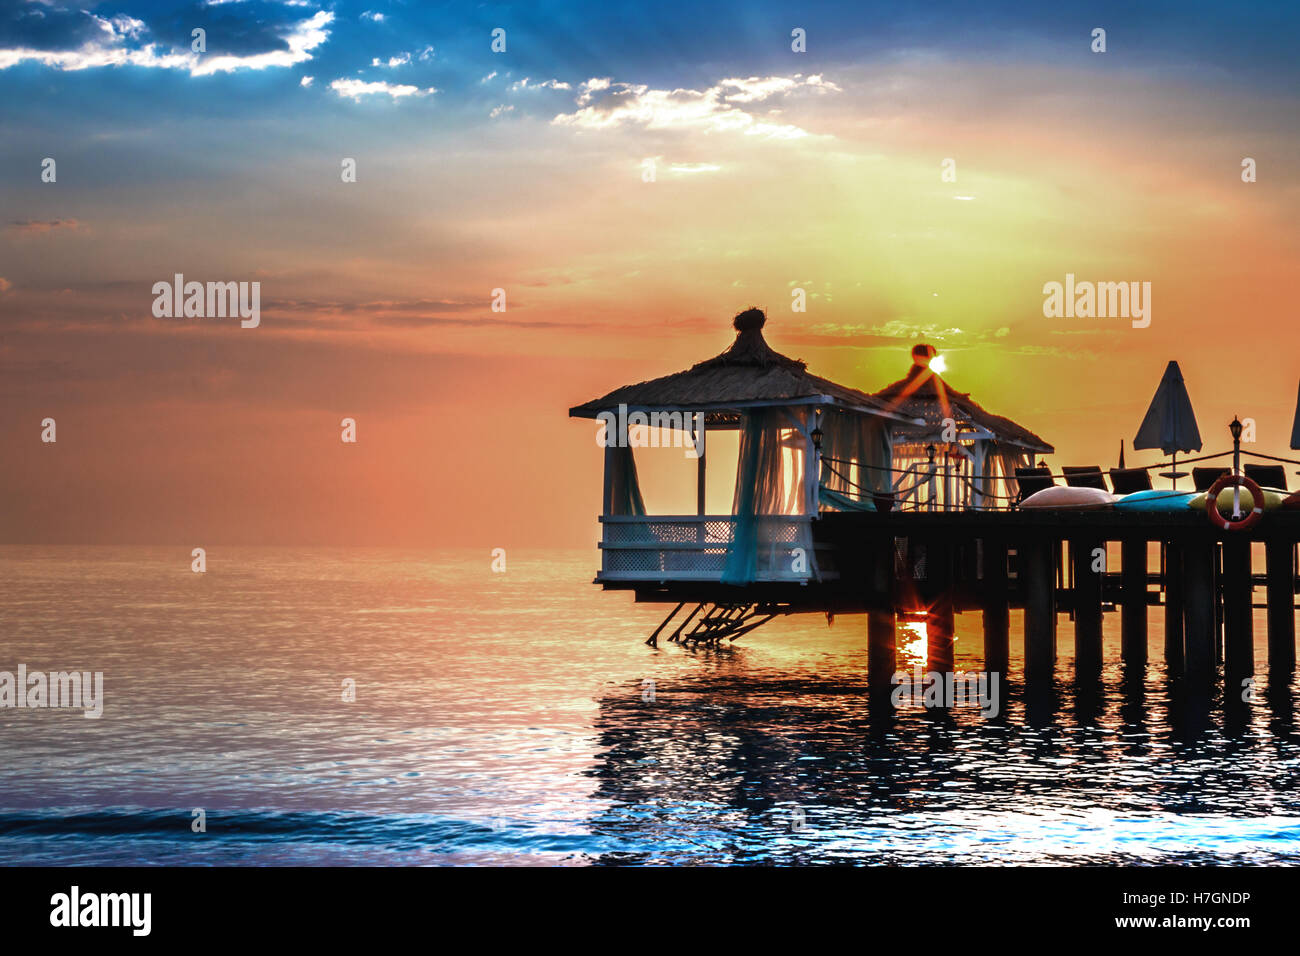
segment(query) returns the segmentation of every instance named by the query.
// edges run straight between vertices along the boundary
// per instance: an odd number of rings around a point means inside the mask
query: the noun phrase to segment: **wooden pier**
[[[1052,685],[1060,640],[1073,636],[1076,677],[1099,679],[1106,659],[1104,614],[1120,614],[1120,659],[1129,675],[1142,673],[1156,638],[1172,679],[1209,689],[1219,674],[1231,689],[1256,671],[1253,609],[1267,606],[1267,659],[1270,681],[1294,669],[1299,493],[1287,498],[1285,469],[1300,461],[1241,449],[1242,421],[1227,423],[1233,450],[1206,454],[1177,362],[1170,361],[1131,447],[1160,450],[1169,463],[1122,468],[1109,469],[1109,486],[1100,466],[1062,467],[1063,488],[1041,459],[1056,448],[1025,426],[989,411],[946,381],[936,348],[916,342],[905,377],[870,394],[813,374],[803,362],[774,351],[763,338],[767,315],[753,307],[734,316],[735,342],[725,351],[677,373],[629,384],[569,410],[572,417],[599,420],[604,460],[601,561],[596,583],[672,609],[647,642],[720,645],[784,613],[866,614],[869,673],[873,683],[895,676],[898,620],[925,623],[930,669],[954,669],[954,619],[958,612],[983,612],[984,668],[1035,688]],[[690,436],[697,513],[656,514],[647,510],[636,473],[636,429]],[[1261,504],[1226,531],[1189,502],[1154,504],[1177,494],[1153,488],[1151,471],[1176,482],[1193,463],[1192,485],[1214,498],[1225,482],[1246,487]],[[734,491],[729,511],[707,513],[705,436],[721,431],[737,433]],[[1011,612],[1023,612],[1023,674],[1011,673]],[[1163,628],[1157,637],[1148,627],[1150,608],[1163,608]],[[1300,410],[1291,446],[1300,448]]]
[[[720,623],[696,632],[730,639],[775,616],[790,613],[866,613],[868,665],[872,681],[887,683],[896,670],[895,645],[899,616],[923,616],[927,624],[930,670],[953,670],[953,613],[982,611],[985,669],[1009,676],[1011,611],[1024,612],[1023,680],[1027,688],[1050,685],[1056,671],[1058,639],[1073,637],[1076,674],[1081,679],[1099,676],[1104,656],[1103,614],[1120,614],[1120,656],[1126,666],[1142,667],[1149,661],[1152,638],[1157,637],[1170,675],[1205,689],[1221,671],[1226,687],[1238,688],[1255,670],[1253,609],[1267,607],[1267,662],[1272,675],[1295,666],[1295,622],[1300,512],[1271,511],[1249,531],[1218,531],[1200,511],[1181,512],[1078,510],[823,513],[813,525],[815,546],[834,576],[817,583],[758,582],[739,588],[704,581],[604,582],[606,587],[635,590],[638,601],[675,602],[680,610],[694,605]],[[1157,636],[1148,631],[1148,608],[1162,607],[1165,627]],[[1252,564],[1253,550],[1262,551],[1263,567]],[[1074,633],[1058,636],[1058,620]],[[1118,552],[1118,568],[1103,562]]]
[[[1216,530],[1201,512],[1033,511],[924,513],[824,514],[816,526],[817,538],[837,557],[839,578],[831,591],[861,590],[874,621],[871,631],[872,661],[881,671],[894,669],[886,620],[911,608],[899,605],[899,594],[911,594],[922,606],[984,613],[984,667],[1006,672],[1010,609],[1024,610],[1024,680],[1029,686],[1052,679],[1055,670],[1059,613],[1072,617],[1076,672],[1081,678],[1099,673],[1104,656],[1102,614],[1118,611],[1121,625],[1120,654],[1125,665],[1143,666],[1149,658],[1148,607],[1164,608],[1163,653],[1170,673],[1200,684],[1213,678],[1220,663],[1226,685],[1233,688],[1255,672],[1253,608],[1266,607],[1269,669],[1294,668],[1297,577],[1296,550],[1300,537],[1300,512],[1273,511],[1248,532]],[[888,562],[886,542],[894,542],[893,553],[907,552],[908,560]],[[1149,570],[1152,545],[1161,549],[1160,571]],[[951,667],[951,658],[931,653],[932,668]],[[1263,568],[1251,565],[1254,543],[1262,544]],[[1119,568],[1103,563],[1118,549]],[[1263,589],[1265,602],[1254,601],[1256,589]]]

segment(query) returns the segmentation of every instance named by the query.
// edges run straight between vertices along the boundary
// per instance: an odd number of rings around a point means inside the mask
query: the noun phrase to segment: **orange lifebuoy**
[[[1224,472],[1213,484],[1207,492],[1206,501],[1206,513],[1212,525],[1225,530],[1235,531],[1249,529],[1262,518],[1264,497],[1260,488],[1251,478]],[[1253,509],[1243,518],[1235,521],[1220,515],[1217,505],[1217,495],[1230,485],[1244,487],[1252,495]]]

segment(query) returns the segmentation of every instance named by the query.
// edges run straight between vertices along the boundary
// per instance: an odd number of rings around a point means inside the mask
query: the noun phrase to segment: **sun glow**
[[[927,625],[925,620],[903,620],[901,624],[901,641],[899,647],[900,663],[925,663],[928,655],[928,642]]]
[[[941,374],[946,371],[946,363],[942,355],[936,355],[929,361],[929,368],[937,374]]]

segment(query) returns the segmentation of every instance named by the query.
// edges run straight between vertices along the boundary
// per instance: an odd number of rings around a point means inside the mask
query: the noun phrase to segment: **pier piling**
[[[1294,546],[1291,541],[1279,538],[1270,538],[1265,542],[1268,657],[1270,674],[1293,670],[1296,661],[1295,646],[1296,637],[1294,600],[1295,582],[1295,567]]]
[[[896,638],[895,615],[893,611],[873,610],[868,613],[868,681],[873,686],[889,686],[892,677],[896,671]]]
[[[1207,683],[1214,673],[1217,603],[1215,599],[1214,576],[1215,549],[1212,541],[1192,539],[1187,541],[1182,550],[1182,579],[1184,586],[1184,672],[1190,682]]]
[[[928,667],[930,671],[949,672],[954,671],[954,652],[953,549],[948,541],[931,540],[926,542],[926,592],[930,595],[927,622]]]
[[[1168,541],[1163,544],[1164,565],[1162,578],[1164,589],[1164,656],[1168,676],[1176,676],[1184,674],[1184,618],[1183,549],[1180,542]]]
[[[1251,547],[1249,539],[1242,537],[1230,537],[1222,544],[1222,559],[1225,681],[1231,686],[1240,678],[1253,675],[1254,665],[1252,604]]]
[[[896,622],[894,601],[895,579],[895,538],[891,535],[879,535],[872,544],[870,576],[868,583],[868,653],[868,681],[873,686],[888,687],[896,669]]]
[[[989,539],[983,539],[983,583],[982,610],[983,622],[984,666],[986,671],[1005,675],[1009,664],[1009,606],[1008,597],[1007,548],[1005,541]]]
[[[1025,596],[1025,676],[1027,684],[1040,685],[1050,682],[1054,672],[1056,619],[1054,586],[1055,578],[1055,556],[1060,552],[1057,543],[1044,537],[1035,537],[1019,545],[1017,549],[1020,560],[1019,575],[1024,580]]]
[[[1143,538],[1124,538],[1121,543],[1121,653],[1126,664],[1144,665],[1148,660],[1147,583],[1147,564],[1148,554],[1147,541]],[[1178,614],[1180,622],[1182,612],[1180,607]]]
[[[1076,669],[1081,672],[1094,672],[1100,669],[1103,657],[1102,613],[1101,607],[1102,589],[1102,572],[1094,569],[1098,564],[1094,553],[1103,546],[1101,540],[1088,536],[1081,536],[1071,540],[1069,549],[1073,566],[1073,601],[1075,620],[1075,651]]]

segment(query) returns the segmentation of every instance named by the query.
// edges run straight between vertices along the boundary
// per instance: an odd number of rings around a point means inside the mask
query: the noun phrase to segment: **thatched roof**
[[[923,426],[895,426],[895,441],[929,441],[941,430],[943,418],[953,418],[959,425],[968,424],[988,431],[996,441],[1010,443],[1035,452],[1053,453],[1055,449],[1041,438],[1010,419],[988,412],[967,394],[954,390],[935,372],[928,367],[929,358],[935,353],[931,346],[920,345],[913,349],[914,363],[906,376],[875,393],[873,397],[910,419],[921,418],[927,423]]]
[[[736,408],[790,404],[816,404],[902,418],[890,412],[884,403],[866,393],[809,373],[804,362],[777,353],[765,342],[762,332],[767,317],[760,309],[750,309],[737,315],[732,323],[738,335],[729,349],[684,371],[617,389],[602,397],[570,409],[570,417],[595,418],[600,412],[615,410],[622,404],[631,409],[675,409],[712,412],[711,422],[734,421]]]

